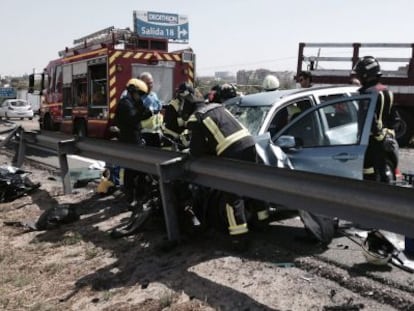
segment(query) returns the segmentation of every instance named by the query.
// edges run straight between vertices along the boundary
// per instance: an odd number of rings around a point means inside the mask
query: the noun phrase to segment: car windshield
[[[236,104],[229,104],[225,106],[238,120],[240,122],[247,128],[252,135],[258,135],[261,126],[265,118],[271,107],[272,106],[240,106]]]
[[[10,104],[11,106],[16,107],[24,107],[28,105],[27,102],[23,101],[11,101]]]

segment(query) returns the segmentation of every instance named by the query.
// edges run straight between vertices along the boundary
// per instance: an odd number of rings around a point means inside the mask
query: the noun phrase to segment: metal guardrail
[[[22,145],[43,144],[54,145],[59,157],[65,194],[71,192],[67,154],[76,154],[120,165],[158,176],[159,180],[168,237],[172,240],[180,238],[175,211],[172,205],[174,194],[170,185],[173,180],[181,180],[225,191],[239,193],[245,196],[284,206],[291,209],[301,209],[311,212],[348,220],[368,227],[384,229],[409,236],[414,236],[414,189],[383,184],[299,171],[284,169],[228,159],[211,157],[193,158],[181,153],[163,150],[156,148],[134,146],[118,142],[87,138],[64,140],[39,134],[35,136],[35,140],[25,139],[26,133],[21,131],[17,158],[21,164],[24,157]]]

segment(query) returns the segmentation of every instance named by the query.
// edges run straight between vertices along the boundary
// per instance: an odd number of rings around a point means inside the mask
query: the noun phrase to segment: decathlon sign
[[[135,31],[139,36],[146,37],[167,39],[173,41],[178,41],[184,43],[188,43],[189,37],[189,29],[188,18],[187,16],[169,13],[164,13],[148,11],[134,11],[134,27]]]

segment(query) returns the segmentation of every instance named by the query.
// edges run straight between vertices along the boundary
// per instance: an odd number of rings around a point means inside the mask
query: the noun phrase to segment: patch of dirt
[[[368,294],[362,294],[366,280],[357,278],[348,289],[340,280],[345,273],[341,268],[331,266],[325,270],[336,277],[329,278],[314,267],[321,264],[313,256],[321,253],[325,250],[316,245],[302,247],[298,252],[277,242],[286,229],[282,222],[265,232],[251,234],[251,246],[247,252],[238,252],[228,237],[215,232],[208,232],[201,236],[185,237],[178,246],[169,249],[162,219],[154,218],[146,226],[144,231],[133,236],[119,239],[111,239],[109,232],[129,216],[123,196],[120,192],[104,197],[94,194],[96,184],[91,183],[69,195],[63,195],[62,185],[58,178],[49,171],[27,164],[24,168],[33,173],[30,180],[42,182],[39,190],[12,202],[0,204],[0,299],[0,310],[136,310],[149,311],[168,310],[172,311],[237,310],[323,310],[324,306],[336,306],[358,304],[368,310],[413,310],[406,306],[413,299],[403,298],[401,304],[385,301],[378,301]],[[49,231],[28,231],[23,228],[4,225],[4,221],[35,221],[45,209],[68,203],[81,214],[80,220]],[[301,225],[288,231],[287,236],[305,233]],[[0,153],[0,163],[8,162],[8,158]]]

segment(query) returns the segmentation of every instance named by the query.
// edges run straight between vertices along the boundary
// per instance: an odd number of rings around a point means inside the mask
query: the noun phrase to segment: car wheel
[[[20,118],[20,120],[24,120],[24,118]]]
[[[10,119],[7,114],[6,112],[5,115],[6,120],[9,120]]]
[[[33,120],[33,117],[30,117],[27,119],[32,120]]]

